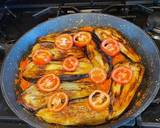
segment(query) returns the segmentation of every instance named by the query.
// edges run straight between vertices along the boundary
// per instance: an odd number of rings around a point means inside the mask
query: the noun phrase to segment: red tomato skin
[[[105,40],[101,43],[101,50],[107,54],[107,55],[112,56],[112,57],[116,55],[120,52],[120,48],[118,42],[112,39],[113,38],[109,38]],[[115,50],[113,51],[111,51],[111,48]]]
[[[132,76],[133,74],[131,69],[127,67],[119,67],[115,69],[112,71],[112,72],[111,76],[113,80],[120,84],[127,84],[132,78]],[[118,72],[121,72],[122,75],[123,72],[127,72],[127,74],[129,74],[128,78],[125,80],[119,80],[121,79],[116,77],[116,76]]]
[[[67,105],[69,101],[69,97],[63,92],[55,92],[54,94],[50,96],[48,101],[47,106],[50,111],[58,112],[65,108]],[[65,100],[64,104],[60,107],[58,108],[53,108],[51,104],[53,100],[51,100],[57,96],[58,95],[64,96]],[[57,94],[57,95],[56,96],[56,94]]]
[[[73,40],[75,45],[79,47],[84,47],[88,44],[90,43],[92,38],[90,33],[88,32],[87,32],[81,31],[83,32],[78,32],[78,33],[74,35]],[[85,41],[81,42],[83,41],[78,41],[77,38],[81,35],[85,35],[87,37]]]
[[[37,65],[44,65],[48,63],[52,60],[52,55],[48,50],[44,49],[40,49],[36,50],[36,51],[32,53],[32,58],[33,62]],[[46,56],[43,55],[46,54]]]
[[[47,92],[51,92],[57,89],[60,85],[60,81],[59,77],[53,74],[49,74],[45,75],[39,79],[37,83],[37,87],[38,87],[40,91]],[[51,78],[55,80],[55,78],[57,83],[51,88],[46,88],[42,85],[44,85],[43,82],[47,77],[53,77]]]
[[[58,36],[55,41],[55,45],[58,46],[56,47],[62,50],[68,50],[72,48],[73,44],[73,40],[71,35],[67,34],[62,34]],[[60,43],[64,43],[65,42],[61,42],[62,38],[65,38],[66,40],[66,42],[65,43],[69,46],[65,47],[62,45],[60,45]]]
[[[68,57],[64,60],[62,65],[64,70],[68,71],[72,72],[70,71],[75,71],[79,64],[79,63],[78,59],[72,56],[71,56],[69,57]],[[71,67],[66,67],[70,65],[66,63],[68,62],[66,61],[71,61],[69,63],[73,66]]]

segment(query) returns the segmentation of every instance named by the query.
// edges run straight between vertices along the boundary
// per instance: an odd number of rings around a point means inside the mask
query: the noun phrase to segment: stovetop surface
[[[5,51],[6,55],[7,54],[12,46],[14,45],[18,38],[19,38],[27,31],[38,24],[50,18],[53,18],[57,16],[57,13],[53,12],[52,8],[50,11],[43,13],[44,14],[39,13],[40,9],[38,11],[26,10],[20,11],[15,9],[13,10],[8,9],[6,14],[2,17],[2,20],[0,20],[0,44],[4,45]],[[142,126],[150,128],[155,127],[160,127],[160,91],[157,96],[151,105],[139,116],[134,120],[133,120],[124,126],[122,127],[140,127]],[[5,102],[3,97],[1,93],[0,94],[0,126],[4,128],[11,128],[9,127],[18,128],[26,128],[30,127],[30,126],[19,119],[15,116],[15,115],[9,108]],[[110,14],[118,16],[126,19],[141,27],[143,29],[146,23],[147,18],[149,14],[145,12],[142,13],[142,12],[130,10],[126,12],[125,11],[120,9],[120,13],[117,13],[117,11],[113,10],[118,8],[113,8],[113,9],[107,12],[103,12]],[[62,10],[58,12],[58,16],[66,13],[67,12]],[[160,41],[155,40],[156,44],[160,49]],[[1,54],[0,57],[0,65],[1,65],[3,61],[2,60],[3,56]],[[74,11],[73,10],[69,13],[73,13]],[[0,8],[0,13],[2,12]],[[41,12],[45,11],[43,10],[43,8]]]

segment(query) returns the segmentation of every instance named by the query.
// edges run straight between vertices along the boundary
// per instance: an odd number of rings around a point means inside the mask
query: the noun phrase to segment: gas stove
[[[14,45],[18,38],[19,38],[27,31],[38,24],[51,18],[54,18],[61,15],[84,12],[86,13],[91,12],[101,13],[114,15],[125,19],[137,25],[143,29],[153,38],[159,49],[160,49],[160,2],[155,0],[146,0],[132,1],[134,0],[127,1],[123,0],[119,1],[117,0],[113,1],[93,0],[88,1],[86,0],[74,1],[70,0],[66,2],[62,1],[54,1],[54,4],[51,0],[33,2],[28,0],[16,1],[7,1],[3,0],[5,1],[0,2],[0,65],[1,65],[5,56],[9,51],[12,46]],[[157,96],[148,108],[140,115],[135,119],[129,122],[121,127],[138,127],[151,128],[155,127],[160,128],[160,91]],[[5,102],[0,91],[0,126],[4,128],[30,128],[32,127],[25,123],[14,114],[9,108]]]

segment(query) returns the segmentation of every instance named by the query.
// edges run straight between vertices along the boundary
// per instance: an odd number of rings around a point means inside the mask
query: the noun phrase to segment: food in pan
[[[80,28],[54,33],[38,38],[35,44],[32,48],[23,58],[20,63],[18,77],[16,80],[17,94],[17,102],[28,110],[33,111],[38,118],[48,123],[66,125],[97,125],[116,118],[120,116],[127,108],[131,102],[143,78],[144,70],[141,60],[141,56],[130,46],[129,42],[119,31],[114,28],[108,27],[96,27],[86,26]]]

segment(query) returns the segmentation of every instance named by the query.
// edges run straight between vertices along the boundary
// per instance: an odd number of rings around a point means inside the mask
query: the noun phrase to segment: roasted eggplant
[[[104,123],[105,121],[109,119],[109,108],[107,108],[103,111],[99,112],[95,111],[92,110],[88,104],[87,98],[82,101],[75,102],[70,102],[69,104],[63,111],[59,112],[54,112],[50,111],[46,108],[42,109],[37,112],[36,116],[43,120],[44,120],[49,123],[55,123],[63,125],[96,125]]]
[[[26,67],[26,68],[23,73],[23,77],[30,78],[38,78],[45,74],[51,73],[55,73],[56,75],[67,74],[77,75],[78,74],[87,74],[93,67],[90,61],[91,60],[89,60],[86,58],[81,58],[83,59],[79,59],[79,65],[77,69],[73,72],[70,72],[64,71],[62,65],[62,61],[53,61],[48,64],[43,66],[39,66],[35,64],[32,62],[29,63]]]
[[[123,66],[129,66],[133,72],[133,74],[132,78],[129,83],[126,84],[122,86],[121,85],[117,85],[115,84],[117,83],[113,82],[112,87],[112,98],[115,100],[112,103],[112,109],[113,111],[111,115],[112,118],[116,118],[117,117],[124,112],[124,111],[128,106],[133,98],[138,88],[139,87],[143,77],[144,73],[144,69],[143,65],[135,63],[125,62],[127,63],[118,64],[114,67]],[[117,86],[119,86],[118,89],[117,90]],[[116,86],[116,90],[114,87]],[[119,89],[119,87],[120,87],[122,88]]]
[[[18,103],[22,105],[28,109],[31,110],[37,110],[41,108],[46,106],[48,99],[48,97],[52,95],[53,92],[48,92],[50,93],[43,92],[38,89],[36,85],[33,85],[30,87],[21,94],[18,99]],[[62,91],[64,92],[69,96],[70,100],[82,98],[89,96],[91,92],[93,92],[96,88],[97,87],[93,84],[89,83],[84,83],[68,82],[63,82],[58,90],[58,91]]]
[[[97,49],[96,51],[96,46],[92,41],[92,43],[86,46],[87,52],[87,54],[90,61],[91,59],[91,63],[92,63],[94,67],[100,67],[103,68],[107,73],[109,70],[109,64],[108,63],[104,61],[103,57]]]
[[[108,27],[92,27],[89,26],[56,33],[51,33],[45,36],[38,38],[37,41],[29,53],[25,55],[25,58],[21,60],[19,67],[19,72],[16,84],[21,87],[20,94],[18,94],[17,102],[28,110],[33,111],[38,118],[48,123],[63,125],[71,125],[75,126],[82,125],[98,125],[119,117],[129,106],[137,92],[143,78],[144,71],[145,69],[141,61],[141,57],[130,45],[128,39],[123,36],[123,34],[114,28]],[[108,47],[108,42],[102,47],[103,41],[109,38],[119,43],[115,43],[118,48],[117,53],[114,55],[107,52],[105,48],[109,48],[110,51],[114,50],[113,43]],[[38,54],[35,54],[38,50],[42,51]]]
[[[44,43],[39,43],[35,44],[33,48],[32,49],[32,53],[38,49],[46,49],[51,52],[53,56],[53,60],[61,60],[69,56],[73,56],[79,59],[80,58],[86,57],[85,56],[83,50],[77,47],[73,47],[65,52],[55,47],[55,44],[51,42],[42,42]]]
[[[110,27],[105,27],[107,28],[97,28],[95,29],[95,33],[99,38],[101,41],[102,41],[110,37],[114,39],[119,42],[120,47],[120,51],[124,54],[134,62],[140,62],[141,60],[141,59],[140,55],[137,54],[129,44],[129,41],[125,38],[124,37],[120,32],[115,29]]]

